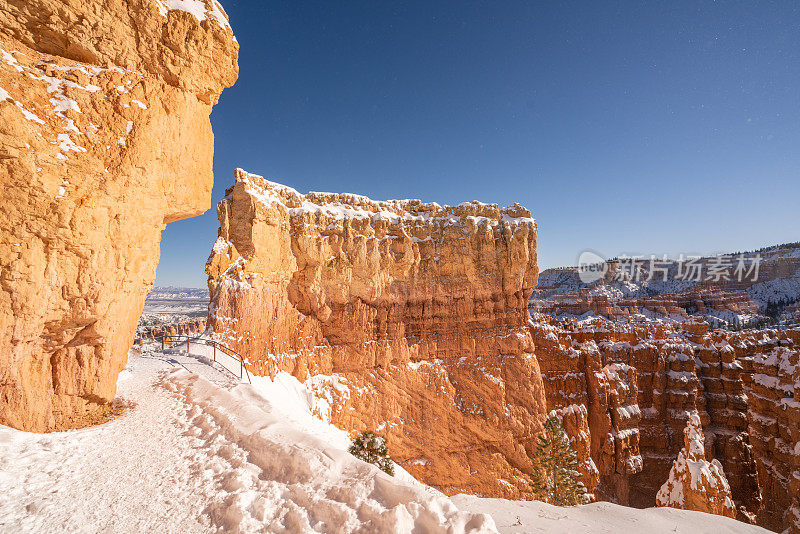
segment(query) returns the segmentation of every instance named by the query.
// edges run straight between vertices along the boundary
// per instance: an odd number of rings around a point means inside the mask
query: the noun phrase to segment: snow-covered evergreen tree
[[[535,452],[532,458],[534,464],[534,468],[531,474],[532,488],[538,499],[559,506],[569,506],[587,503],[587,490],[580,480],[581,475],[577,470],[577,453],[571,445],[565,430],[555,415],[551,415],[545,423],[543,434],[539,436]]]
[[[388,455],[385,439],[377,435],[371,431],[364,431],[360,436],[354,439],[348,451],[356,457],[364,461],[374,465],[389,475],[394,476],[394,466]]]

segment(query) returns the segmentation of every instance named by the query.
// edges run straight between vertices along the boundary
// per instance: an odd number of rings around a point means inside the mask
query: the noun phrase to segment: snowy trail
[[[260,390],[240,382],[226,372],[173,348],[165,352],[149,352],[133,357],[119,379],[118,396],[137,405],[112,422],[88,429],[52,434],[30,434],[0,426],[0,532],[316,532],[410,532],[417,527],[425,532],[496,532],[490,516],[460,512],[450,500],[412,480],[393,479],[346,453],[347,435],[303,411],[309,400],[299,382],[283,376],[274,382],[260,377]]]
[[[147,353],[130,361],[119,382],[119,397],[136,401],[137,406],[117,419],[100,426],[76,431],[47,434],[31,434],[0,427],[0,487],[5,488],[0,497],[0,530],[8,532],[138,532],[158,530],[172,532],[208,532],[210,524],[202,524],[202,503],[196,495],[208,481],[197,475],[197,466],[187,462],[184,453],[197,445],[196,438],[187,435],[179,423],[184,418],[182,408],[165,389],[153,385],[159,371],[176,368],[200,371],[220,385],[232,382],[225,374],[184,356]]]
[[[767,529],[747,524],[725,517],[698,512],[664,507],[659,508],[637,509],[618,505],[608,502],[599,502],[575,507],[563,508],[536,501],[512,501],[500,499],[480,498],[469,495],[457,495],[451,498],[462,510],[491,513],[501,534],[536,533],[550,534],[593,533],[599,534],[640,533],[655,534],[659,533],[680,534],[772,534]]]

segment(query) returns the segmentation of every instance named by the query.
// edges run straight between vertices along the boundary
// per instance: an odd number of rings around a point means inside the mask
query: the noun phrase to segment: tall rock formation
[[[565,429],[575,444],[584,483],[597,498],[627,503],[629,490],[628,485],[629,476],[642,471],[642,459],[639,449],[639,425],[641,414],[638,404],[638,371],[617,354],[606,351],[602,341],[567,332],[555,324],[548,324],[543,316],[531,322],[530,326],[542,372],[548,407],[563,415]]]
[[[656,502],[658,506],[692,510],[730,517],[736,517],[736,509],[733,502],[729,485],[721,465],[716,459],[706,460],[704,441],[700,418],[697,414],[692,414],[687,421],[687,425],[684,430],[685,444],[671,468],[668,479],[662,486],[656,496]]]
[[[528,455],[547,412],[541,375],[528,326],[527,300],[537,280],[536,247],[537,227],[528,210],[518,205],[506,208],[475,202],[451,207],[414,200],[378,202],[353,194],[301,193],[237,169],[235,182],[218,206],[219,236],[207,265],[212,305],[209,321],[218,337],[248,358],[250,371],[263,376],[289,371],[320,396],[318,414],[349,431],[374,430],[388,439],[393,458],[418,478],[449,493],[468,492],[511,497],[531,494],[527,474],[531,466]]]
[[[0,307],[0,423],[24,430],[43,431],[79,426],[101,418],[115,392],[116,376],[123,366],[158,261],[160,233],[166,223],[200,214],[209,207],[212,184],[213,135],[208,117],[222,90],[236,81],[238,47],[221,6],[214,0],[171,2],[159,0],[0,0]]]

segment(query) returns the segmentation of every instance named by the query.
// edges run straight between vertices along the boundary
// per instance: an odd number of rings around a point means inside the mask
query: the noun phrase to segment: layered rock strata
[[[656,496],[656,502],[658,506],[692,510],[730,517],[736,517],[736,510],[732,499],[729,485],[721,465],[716,459],[706,460],[704,441],[699,415],[694,414],[689,417],[685,431],[685,444],[671,468],[668,479],[662,486]]]
[[[529,323],[544,381],[548,407],[563,415],[564,425],[578,453],[580,470],[584,476],[583,482],[591,492],[595,492],[597,498],[628,502],[628,476],[640,472],[642,468],[642,458],[639,451],[639,425],[641,414],[638,404],[638,383],[636,369],[612,353],[605,352],[594,339],[583,340],[571,336],[555,325],[538,320]]]
[[[733,345],[738,355],[737,362],[743,366],[742,374],[748,399],[747,408],[749,436],[757,463],[759,484],[764,495],[764,507],[758,512],[759,523],[774,530],[787,529],[791,532],[800,532],[800,330],[789,330],[736,336]]]
[[[289,371],[319,396],[317,414],[352,432],[371,428],[387,438],[392,457],[419,479],[448,493],[468,492],[518,498],[529,494],[529,456],[547,411],[541,374],[528,327],[527,301],[537,280],[536,247],[537,227],[529,212],[518,205],[506,208],[475,202],[451,207],[414,200],[377,202],[357,195],[299,192],[237,169],[235,182],[218,206],[219,236],[207,265],[212,305],[209,321],[217,337],[248,358],[250,372],[264,376]]]
[[[0,319],[0,423],[24,430],[44,431],[76,427],[103,410],[114,395],[117,374],[123,367],[158,260],[160,232],[169,222],[200,214],[209,207],[212,184],[213,135],[208,117],[222,90],[236,81],[238,48],[223,10],[215,0],[176,3],[159,0],[99,1],[75,0],[0,0]]]
[[[742,254],[738,253],[697,259],[686,258],[680,263],[674,260],[632,259],[609,260],[604,264],[598,280],[583,282],[579,267],[562,267],[543,271],[532,297],[531,305],[535,311],[556,315],[572,315],[595,314],[614,319],[628,320],[631,316],[642,314],[671,317],[679,321],[691,315],[708,317],[713,323],[722,320],[732,323],[766,319],[757,315],[764,313],[774,316],[785,308],[787,319],[792,314],[792,303],[800,302],[800,243],[789,243]]]

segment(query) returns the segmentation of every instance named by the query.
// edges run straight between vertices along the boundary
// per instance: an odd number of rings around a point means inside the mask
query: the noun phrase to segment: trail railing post
[[[216,362],[216,345],[214,344],[212,344],[213,352],[213,361]]]

